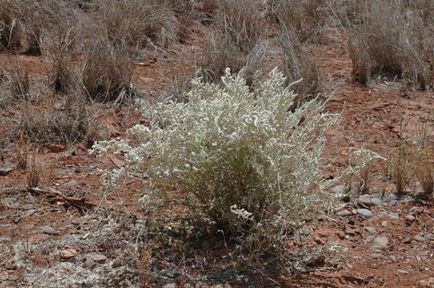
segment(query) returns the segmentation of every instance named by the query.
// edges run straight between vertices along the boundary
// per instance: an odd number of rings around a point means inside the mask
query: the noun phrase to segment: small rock
[[[107,257],[101,254],[95,253],[91,253],[90,255],[90,259],[91,259],[97,263],[101,264],[106,262],[107,258]]]
[[[414,238],[416,241],[423,242],[427,241],[427,238],[421,235],[416,235]]]
[[[420,288],[432,288],[434,285],[434,278],[430,278],[427,280],[421,280],[417,282],[417,287]]]
[[[375,233],[376,232],[376,228],[374,227],[366,226],[368,227],[364,227],[365,230],[370,233]]]
[[[343,194],[345,190],[345,186],[343,185],[338,185],[334,187],[331,189],[331,193],[332,192],[336,194]]]
[[[380,253],[373,253],[372,252],[371,257],[375,259],[380,259],[385,257]]]
[[[349,211],[345,209],[342,210],[337,213],[338,216],[344,217],[352,215],[351,211]]]
[[[86,258],[85,263],[84,261],[83,267],[90,270],[91,269],[95,267],[96,265],[95,261],[94,261],[90,258]]]
[[[351,197],[348,195],[346,195],[342,197],[341,200],[342,202],[347,203],[351,201]]]
[[[342,240],[346,238],[346,236],[344,232],[343,231],[339,231],[338,233],[338,237]]]
[[[407,244],[411,243],[412,239],[407,237],[408,238],[404,238],[403,241],[404,244]]]
[[[6,270],[15,270],[17,269],[17,265],[13,264],[14,263],[10,263],[5,265]]]
[[[65,150],[65,146],[64,145],[56,144],[50,144],[49,147],[50,151],[54,153],[59,153],[64,151]]]
[[[387,238],[383,236],[378,236],[380,237],[376,237],[373,242],[373,246],[376,248],[383,248],[387,247],[388,243],[388,239]]]
[[[59,232],[57,230],[50,226],[44,226],[43,228],[42,226],[42,231],[44,234],[53,235],[59,235]]]
[[[416,219],[415,218],[413,215],[407,215],[405,218],[406,221],[411,223],[412,222]]]
[[[388,222],[386,221],[382,221],[381,224],[384,228],[385,227],[388,225]]]
[[[391,254],[390,259],[392,262],[396,262],[397,261],[396,256],[392,255]]]
[[[382,214],[393,220],[399,220],[399,215],[397,213],[388,211],[383,211],[383,213]]]
[[[397,269],[397,272],[401,274],[409,274],[409,271],[401,269]]]
[[[69,248],[67,249],[61,250],[60,253],[60,258],[64,260],[67,260],[71,258],[76,256],[78,253],[75,249]]]
[[[68,189],[72,189],[78,186],[78,182],[75,180],[71,180],[62,185],[63,187]]]
[[[380,199],[376,198],[371,198],[370,200],[372,205],[377,206],[382,206],[383,204],[383,203]]]
[[[0,176],[6,176],[13,171],[15,170],[12,168],[0,168]]]
[[[116,268],[122,266],[122,260],[119,258],[117,258],[113,261],[112,266],[114,268]]]
[[[169,283],[171,284],[166,284],[163,286],[161,287],[166,288],[176,288],[176,284],[174,283]]]
[[[358,214],[364,217],[365,218],[370,218],[374,215],[373,214],[370,210],[362,208],[360,209],[358,209],[356,210]]]
[[[363,206],[369,206],[367,207],[371,206],[371,199],[370,195],[366,194],[362,194],[364,195],[359,196],[358,201],[358,203],[362,205]]]

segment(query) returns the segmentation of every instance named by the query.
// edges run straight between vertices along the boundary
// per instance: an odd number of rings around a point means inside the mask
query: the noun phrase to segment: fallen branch
[[[36,195],[40,195],[42,194],[54,199],[51,200],[54,201],[64,201],[67,207],[68,206],[72,206],[77,208],[81,211],[84,207],[89,209],[95,207],[96,205],[92,203],[87,201],[85,197],[78,198],[74,197],[69,197],[65,196],[60,192],[51,188],[48,189],[50,190],[43,190],[39,188],[35,187],[28,187],[27,190],[29,192]]]

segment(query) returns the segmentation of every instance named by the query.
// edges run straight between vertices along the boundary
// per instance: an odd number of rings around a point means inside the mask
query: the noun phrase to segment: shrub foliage
[[[223,231],[227,238],[235,241],[243,252],[258,256],[270,253],[279,255],[292,228],[312,215],[327,198],[322,191],[324,181],[321,175],[320,156],[323,148],[325,132],[335,123],[338,116],[322,112],[323,104],[315,99],[304,103],[292,113],[289,108],[293,106],[296,96],[285,84],[285,76],[274,69],[266,80],[260,81],[251,90],[241,72],[232,76],[228,68],[220,84],[206,84],[199,79],[193,80],[191,90],[188,94],[188,103],[168,102],[144,107],[143,111],[151,120],[150,126],[137,125],[130,130],[135,140],[130,142],[101,142],[94,146],[95,151],[102,152],[112,149],[122,150],[127,159],[126,172],[150,176],[153,193],[147,194],[143,204],[149,203],[148,208],[152,209],[166,191],[180,190],[183,196],[181,201],[184,207],[188,207],[188,214],[193,223],[202,223],[198,227],[213,227],[217,231]],[[111,176],[120,176],[122,171],[115,171]]]

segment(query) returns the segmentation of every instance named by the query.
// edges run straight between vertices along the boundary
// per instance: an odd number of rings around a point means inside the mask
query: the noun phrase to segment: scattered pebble
[[[379,253],[373,253],[372,252],[371,257],[375,259],[379,259],[384,258],[383,254]]]
[[[407,215],[405,218],[405,220],[409,222],[413,222],[415,219],[416,218],[412,215]]]
[[[65,150],[65,146],[64,145],[56,144],[50,144],[49,146],[49,150],[54,153],[59,153],[64,151]]]
[[[344,217],[352,215],[352,212],[345,209],[342,210],[337,213],[338,216],[340,216]]]
[[[373,246],[376,248],[386,248],[388,244],[388,240],[387,237],[381,236],[377,237],[376,237],[373,242]]]
[[[9,168],[9,167],[7,168],[0,168],[0,176],[6,176],[13,171],[15,170],[13,168]]]
[[[364,217],[365,218],[370,218],[374,215],[373,214],[370,210],[362,208],[360,209],[358,209],[356,210],[358,214]]]
[[[401,269],[397,269],[397,272],[400,274],[409,274],[409,271]]]
[[[42,227],[42,231],[44,234],[53,235],[59,235],[59,232],[57,230],[50,226],[44,226]]]
[[[92,253],[88,255],[88,258],[92,259],[95,262],[101,264],[106,262],[107,258],[107,257],[101,254],[97,253]]]
[[[345,190],[345,186],[343,185],[338,185],[334,187],[331,190],[331,192],[338,194],[343,194]]]
[[[370,233],[376,233],[376,228],[374,227],[368,226],[363,228],[365,229],[365,230]]]
[[[383,211],[382,214],[393,220],[399,220],[399,214],[398,214],[394,212],[387,211]]]
[[[76,256],[78,254],[77,250],[70,248],[62,250],[61,250],[59,254],[60,254],[60,258],[64,260],[67,260],[71,258]]]
[[[414,238],[416,241],[423,242],[427,241],[427,238],[421,235],[416,235]]]
[[[384,227],[388,226],[388,222],[387,221],[383,221],[382,220],[381,225]]]

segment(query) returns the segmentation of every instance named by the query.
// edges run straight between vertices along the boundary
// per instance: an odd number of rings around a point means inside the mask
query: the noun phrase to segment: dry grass
[[[95,101],[104,102],[115,101],[122,102],[125,96],[132,95],[133,91],[131,81],[133,69],[132,63],[128,56],[126,51],[121,48],[116,48],[111,45],[109,41],[101,39],[89,47],[86,55],[82,75],[82,81],[83,87],[88,98]]]
[[[264,32],[264,22],[259,11],[260,11],[260,3],[256,0],[222,0],[219,9],[219,22],[220,30],[231,37],[233,41],[240,50],[246,52],[250,52],[251,50],[261,38]]]
[[[434,7],[426,1],[425,6],[407,7],[404,1],[382,1],[376,0],[367,2],[363,10],[360,24],[353,25],[350,35],[349,44],[350,55],[353,63],[353,71],[354,79],[362,84],[366,84],[371,77],[381,76],[391,78],[405,78],[408,83],[422,90],[428,89],[433,84],[434,72],[433,68],[434,58],[434,41],[432,36],[434,31],[434,20],[425,15]]]
[[[289,83],[302,79],[301,81],[293,86],[294,91],[298,94],[298,104],[306,100],[315,96],[320,92],[320,82],[321,82],[319,69],[312,55],[313,55],[309,47],[300,43],[295,35],[288,32],[282,34],[280,40],[280,45],[283,51],[283,64],[285,73]]]
[[[283,27],[283,31],[289,31],[297,36],[301,42],[315,42],[322,41],[321,37],[327,17],[326,13],[324,13],[324,1],[316,0],[299,1],[297,0],[272,0],[268,2],[268,14],[278,22],[281,27]]]
[[[159,1],[144,1],[138,0],[112,1],[98,0],[92,7],[92,18],[99,23],[107,35],[110,42],[117,46],[126,46],[136,48],[141,48],[157,44],[165,45],[175,39],[176,20],[171,9]]]
[[[213,82],[219,80],[228,66],[232,71],[237,72],[243,67],[242,55],[239,51],[232,37],[226,33],[213,33],[207,40],[200,60],[199,61],[199,66],[206,81]]]
[[[397,195],[402,195],[406,193],[406,188],[413,178],[414,175],[412,167],[414,158],[414,151],[409,147],[404,144],[402,144],[397,150],[395,154],[390,157],[388,164],[388,173],[390,177],[396,188]]]

